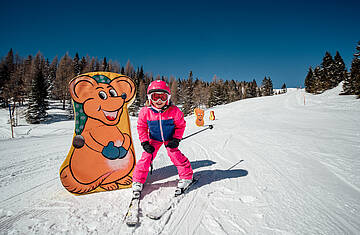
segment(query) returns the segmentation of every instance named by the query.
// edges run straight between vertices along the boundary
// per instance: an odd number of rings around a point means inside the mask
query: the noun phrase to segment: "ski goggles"
[[[154,92],[150,94],[149,93],[149,98],[154,102],[158,101],[160,98],[160,100],[165,102],[166,101],[170,98],[170,95],[164,92]]]

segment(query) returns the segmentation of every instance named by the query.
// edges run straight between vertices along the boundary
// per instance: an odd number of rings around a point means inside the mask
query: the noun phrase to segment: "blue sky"
[[[360,1],[225,1],[80,1],[1,1],[0,16],[1,31],[0,44],[0,56],[5,56],[11,47],[22,56],[35,55],[39,50],[50,60],[57,55],[61,58],[67,51],[73,57],[77,51],[81,57],[86,55],[115,60],[124,66],[129,59],[135,67],[143,65],[146,72],[168,76],[173,75],[177,78],[186,78],[191,69],[195,77],[208,81],[216,74],[219,78],[246,81],[256,80],[259,85],[265,76],[270,76],[275,87],[279,87],[285,82],[289,88],[302,85],[309,66],[318,66],[327,50],[333,55],[338,50],[349,68],[357,43],[360,39],[360,22],[359,17]]]

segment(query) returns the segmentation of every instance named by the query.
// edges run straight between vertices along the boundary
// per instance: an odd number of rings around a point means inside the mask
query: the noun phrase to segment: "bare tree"
[[[68,90],[68,86],[69,82],[74,76],[74,70],[72,65],[72,60],[68,54],[67,52],[60,60],[58,68],[56,72],[56,78],[54,82],[54,94],[58,99],[62,100],[63,106],[64,111],[66,106],[66,101],[70,99],[70,95]]]

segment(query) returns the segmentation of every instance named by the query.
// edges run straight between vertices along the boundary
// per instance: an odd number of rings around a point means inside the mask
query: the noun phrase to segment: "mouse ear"
[[[114,87],[117,92],[125,101],[125,102],[129,102],[134,96],[136,91],[134,82],[128,77],[126,76],[121,76],[113,79],[110,84],[113,88]]]
[[[95,96],[95,88],[97,84],[96,80],[88,76],[84,76],[76,77],[70,81],[69,86],[70,93],[73,100],[79,103],[83,103],[88,99]]]

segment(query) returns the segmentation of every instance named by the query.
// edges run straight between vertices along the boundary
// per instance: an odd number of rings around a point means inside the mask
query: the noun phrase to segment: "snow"
[[[28,125],[22,118],[19,126],[15,128],[15,138],[11,139],[7,109],[0,109],[0,234],[280,234],[360,234],[360,119],[360,101],[353,96],[339,96],[341,86],[319,95],[310,95],[301,90],[289,88],[287,94],[243,100],[205,111],[206,124],[214,124],[214,129],[204,131],[181,142],[180,148],[191,161],[195,174],[201,176],[199,181],[174,210],[168,211],[158,222],[148,218],[144,215],[164,202],[173,194],[177,179],[176,171],[162,147],[155,160],[153,175],[149,175],[141,203],[140,224],[134,228],[127,227],[123,221],[131,196],[131,188],[82,196],[74,196],[66,191],[61,184],[58,171],[70,148],[73,132],[74,122],[66,120],[66,114],[59,109],[50,109],[51,120],[39,125]],[[136,118],[130,118],[136,156],[140,157],[142,151],[136,128]],[[195,116],[186,117],[187,125],[185,136],[202,129],[195,125]],[[208,121],[210,110],[215,110],[216,121]]]

